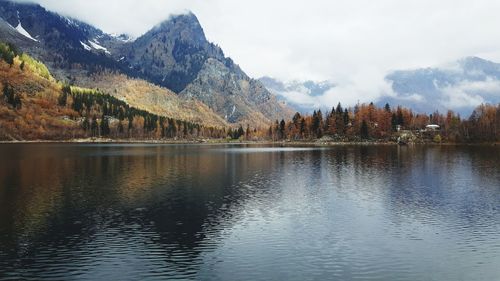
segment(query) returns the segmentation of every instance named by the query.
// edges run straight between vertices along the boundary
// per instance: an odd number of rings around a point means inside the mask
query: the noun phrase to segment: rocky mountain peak
[[[206,44],[206,38],[202,27],[196,16],[192,12],[188,12],[188,13],[170,16],[168,19],[162,22],[141,37],[139,40],[143,37],[149,39],[152,37],[160,36],[163,41],[170,40],[166,38],[174,38],[183,42],[199,46]]]
[[[500,71],[500,64],[477,57],[467,57],[458,61],[459,64],[463,71],[468,72],[474,71],[479,72],[477,71],[481,72],[486,75],[493,76],[497,77]]]
[[[0,0],[0,17],[6,21],[0,23],[0,39],[18,44],[21,49],[47,64],[52,73],[57,79],[69,81],[78,85],[80,83],[92,87],[87,78],[93,74],[108,71],[146,80],[156,85],[170,89],[182,99],[201,101],[212,111],[231,123],[245,122],[259,124],[266,124],[276,119],[284,118],[292,115],[289,109],[264,88],[260,82],[247,76],[233,60],[225,56],[220,47],[208,41],[197,17],[191,12],[171,16],[135,40],[122,35],[109,35],[86,23],[48,11],[39,5],[13,2]],[[21,21],[23,29],[11,27]]]

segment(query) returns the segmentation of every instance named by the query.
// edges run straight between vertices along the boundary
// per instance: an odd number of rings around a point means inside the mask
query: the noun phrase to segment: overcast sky
[[[361,98],[365,100],[374,99],[389,88],[382,78],[391,70],[439,65],[466,56],[476,55],[488,59],[500,61],[500,1],[496,0],[341,0],[154,0],[34,0],[47,8],[88,22],[110,33],[127,33],[138,36],[166,18],[170,14],[190,10],[197,15],[209,40],[220,45],[228,56],[232,57],[250,76],[257,77],[268,75],[284,80],[298,79],[331,80],[339,85],[336,95],[348,102]]]

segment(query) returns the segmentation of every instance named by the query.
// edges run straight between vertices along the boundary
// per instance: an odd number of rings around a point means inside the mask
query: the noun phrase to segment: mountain
[[[71,71],[81,74],[87,71],[96,71],[103,68],[107,68],[127,72],[128,70],[125,65],[117,62],[109,55],[109,51],[102,45],[113,46],[123,44],[123,42],[86,23],[51,12],[36,4],[18,3],[4,0],[0,0],[0,16],[6,24],[0,25],[1,39],[15,44],[25,51],[47,64],[57,78],[66,79]],[[19,34],[11,34],[12,26],[17,30]]]
[[[200,23],[193,13],[182,15],[174,16],[163,22],[133,42],[123,46],[124,60],[130,64],[132,68],[145,75],[154,83],[169,88],[184,98],[200,100],[229,122],[234,124],[238,122],[264,124],[274,120],[292,116],[293,112],[283,103],[279,102],[259,81],[249,78],[232,59],[225,56],[221,48],[207,41]]]
[[[162,116],[170,117],[210,126],[220,127],[224,127],[228,125],[225,119],[218,115],[207,106],[199,100],[179,98],[174,92],[141,79],[132,79],[122,74],[103,72],[105,73],[93,74],[84,80],[80,80],[79,85],[88,88],[97,88],[107,93],[112,93],[117,98],[126,102],[132,106]]]
[[[312,111],[322,107],[317,98],[324,95],[336,85],[329,81],[323,81],[317,82],[309,80],[307,81],[300,81],[296,80],[290,81],[281,81],[272,77],[265,76],[258,79],[270,92],[274,94],[280,99],[287,102],[292,107],[303,113],[312,112]]]
[[[219,124],[208,126],[186,121],[186,115],[178,116],[183,119],[165,117],[164,112],[165,108],[153,108],[153,112],[141,108],[150,101],[144,100],[140,93],[145,89],[154,92],[158,99],[174,99],[167,102],[173,107],[186,107],[181,111],[185,114],[193,113],[192,106],[196,109],[196,118],[209,118],[213,113],[198,101],[192,101],[190,106],[175,103],[175,93],[166,93],[161,89],[146,84],[141,80],[136,80],[131,86],[126,79],[109,74],[107,79],[112,79],[113,84],[121,87],[119,92],[124,95],[122,100],[98,90],[65,85],[54,79],[45,65],[25,53],[21,53],[11,44],[0,43],[0,87],[1,91],[0,102],[0,140],[68,140],[78,138],[99,137],[125,139],[135,138],[146,139],[180,138],[185,139],[222,138],[227,135],[226,128]]]
[[[106,82],[88,78],[102,72],[124,75],[121,79],[139,79],[175,93],[179,104],[195,100],[202,103],[226,123],[231,124],[249,123],[259,125],[269,124],[276,119],[289,118],[294,112],[284,103],[279,101],[258,81],[250,78],[232,59],[225,56],[221,48],[207,40],[201,25],[193,13],[172,16],[135,40],[123,35],[110,35],[86,23],[48,11],[39,5],[0,0],[0,40],[13,43],[29,54],[45,63],[56,79],[90,87],[96,87]],[[166,99],[158,99],[166,103],[154,105],[171,109]],[[112,91],[110,94],[119,98],[124,96]],[[180,112],[173,110],[168,115],[180,115]],[[211,118],[211,124],[221,121]],[[146,93],[147,100],[155,100]]]
[[[431,112],[435,110],[445,111],[448,109],[452,109],[460,113],[464,116],[470,114],[474,107],[482,103],[487,103],[496,104],[500,102],[500,64],[476,57],[467,57],[450,64],[439,67],[395,71],[386,76],[386,80],[391,83],[394,95],[381,97],[380,104],[387,102],[391,104],[399,104],[413,109],[419,112]]]

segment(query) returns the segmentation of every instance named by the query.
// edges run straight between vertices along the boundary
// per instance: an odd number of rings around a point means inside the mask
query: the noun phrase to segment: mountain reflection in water
[[[119,145],[3,144],[0,150],[0,280],[138,280],[192,279],[215,280],[316,280],[332,279],[419,280],[493,280],[500,275],[500,166],[500,148],[488,146],[461,147],[457,146],[340,146],[328,148],[288,148],[247,145]]]

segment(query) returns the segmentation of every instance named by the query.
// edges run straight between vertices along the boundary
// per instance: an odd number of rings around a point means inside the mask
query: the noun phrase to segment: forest
[[[410,109],[399,106],[392,108],[388,103],[383,107],[377,107],[374,103],[362,104],[347,108],[340,104],[324,113],[320,110],[305,115],[297,113],[288,120],[277,120],[267,128],[256,128],[246,124],[226,128],[205,126],[169,117],[161,116],[130,106],[126,102],[96,89],[81,88],[56,81],[44,64],[19,51],[14,45],[0,43],[0,67],[2,94],[0,101],[0,140],[28,140],[47,139],[68,140],[78,138],[148,139],[190,139],[225,139],[255,141],[315,141],[319,140],[329,142],[365,142],[369,141],[394,142],[402,137],[411,142],[444,142],[455,143],[500,142],[500,105],[481,104],[465,119],[452,111],[443,114],[437,111],[431,114],[415,113]],[[426,125],[438,125],[438,129],[429,130]]]
[[[483,104],[477,107],[468,118],[463,119],[457,114],[450,110],[444,115],[437,111],[431,114],[421,114],[415,113],[410,109],[398,106],[393,109],[388,103],[383,107],[378,107],[373,104],[359,104],[351,108],[343,108],[340,103],[324,115],[321,110],[314,111],[312,115],[303,115],[296,113],[290,121],[276,120],[274,124],[268,128],[267,137],[275,141],[284,140],[310,140],[321,139],[344,142],[355,141],[396,141],[398,137],[405,135],[413,141],[424,142],[428,141],[458,143],[485,142],[500,142],[500,105],[493,105]],[[428,129],[426,125],[438,125],[440,129]]]

